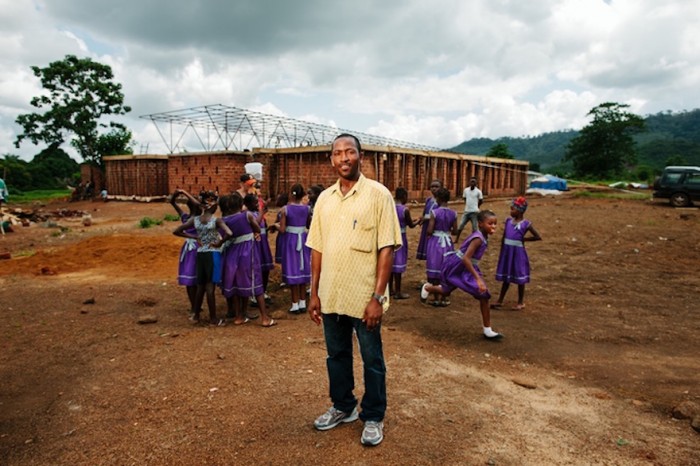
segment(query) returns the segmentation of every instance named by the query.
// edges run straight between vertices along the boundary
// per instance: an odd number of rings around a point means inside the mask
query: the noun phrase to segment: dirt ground
[[[419,303],[417,287],[424,276],[424,263],[411,260],[403,284],[411,299],[393,302],[383,324],[389,402],[383,444],[374,449],[360,446],[361,423],[346,424],[327,432],[315,432],[311,421],[329,406],[322,331],[305,316],[288,315],[289,290],[279,287],[279,269],[273,272],[271,290],[278,327],[262,328],[258,322],[221,328],[190,325],[185,292],[174,280],[181,239],[172,236],[173,222],[143,230],[136,225],[143,216],[162,218],[173,210],[170,205],[109,202],[52,203],[44,208],[82,209],[92,214],[93,224],[84,228],[79,218],[58,220],[59,228],[36,223],[0,238],[0,252],[9,251],[13,259],[0,261],[0,463],[7,465],[402,464],[535,465],[551,464],[700,465],[700,437],[687,420],[674,420],[670,411],[682,402],[700,403],[700,273],[700,211],[644,201],[582,198],[567,194],[557,198],[532,197],[526,217],[532,220],[545,240],[527,245],[533,268],[524,311],[494,310],[493,327],[507,336],[499,344],[482,339],[477,301],[456,291],[448,308],[425,307]],[[500,288],[493,278],[501,229],[481,263],[493,294]],[[484,207],[496,211],[501,227],[509,209],[505,199],[487,199]],[[157,323],[141,325],[136,321],[145,314],[157,315]],[[357,394],[362,394],[361,367],[356,359]],[[413,257],[418,229],[408,232]],[[507,309],[515,302],[515,288],[506,299]],[[225,300],[217,299],[219,312],[225,312]],[[420,206],[412,207],[413,217],[419,216]]]

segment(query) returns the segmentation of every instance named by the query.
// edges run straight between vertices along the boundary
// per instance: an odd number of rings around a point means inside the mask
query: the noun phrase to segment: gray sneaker
[[[330,407],[327,412],[317,418],[314,423],[315,429],[323,431],[331,429],[342,423],[346,423],[353,422],[359,418],[357,408],[354,408],[352,412],[348,413],[338,410],[334,407]]]
[[[383,422],[379,421],[366,421],[364,427],[361,438],[361,444],[369,446],[375,446],[381,443],[383,439]]]

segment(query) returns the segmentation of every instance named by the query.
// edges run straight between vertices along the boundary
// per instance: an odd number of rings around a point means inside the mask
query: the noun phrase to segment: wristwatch
[[[388,298],[384,295],[373,293],[372,296],[372,298],[378,301],[380,305],[384,305],[386,303],[387,299]]]

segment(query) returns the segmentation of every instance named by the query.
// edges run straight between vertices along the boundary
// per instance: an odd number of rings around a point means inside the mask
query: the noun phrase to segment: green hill
[[[636,136],[638,155],[638,165],[647,165],[660,172],[670,158],[676,164],[700,165],[700,109],[676,113],[663,112],[645,117],[647,131]],[[578,131],[569,130],[547,133],[537,136],[515,138],[510,136],[496,139],[477,138],[466,141],[449,150],[456,152],[477,155],[485,155],[493,145],[504,143],[516,159],[527,160],[532,164],[539,164],[542,171],[562,172],[567,170],[567,164],[563,160],[569,141],[578,135]]]

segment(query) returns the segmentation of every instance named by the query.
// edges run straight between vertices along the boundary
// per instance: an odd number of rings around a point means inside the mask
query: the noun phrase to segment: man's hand
[[[365,309],[362,321],[365,322],[367,329],[371,331],[380,324],[382,319],[383,313],[383,308],[381,304],[375,299],[371,298]]]
[[[307,308],[308,313],[312,321],[319,325],[321,324],[321,305],[320,298],[316,295],[311,295],[309,301]]]

